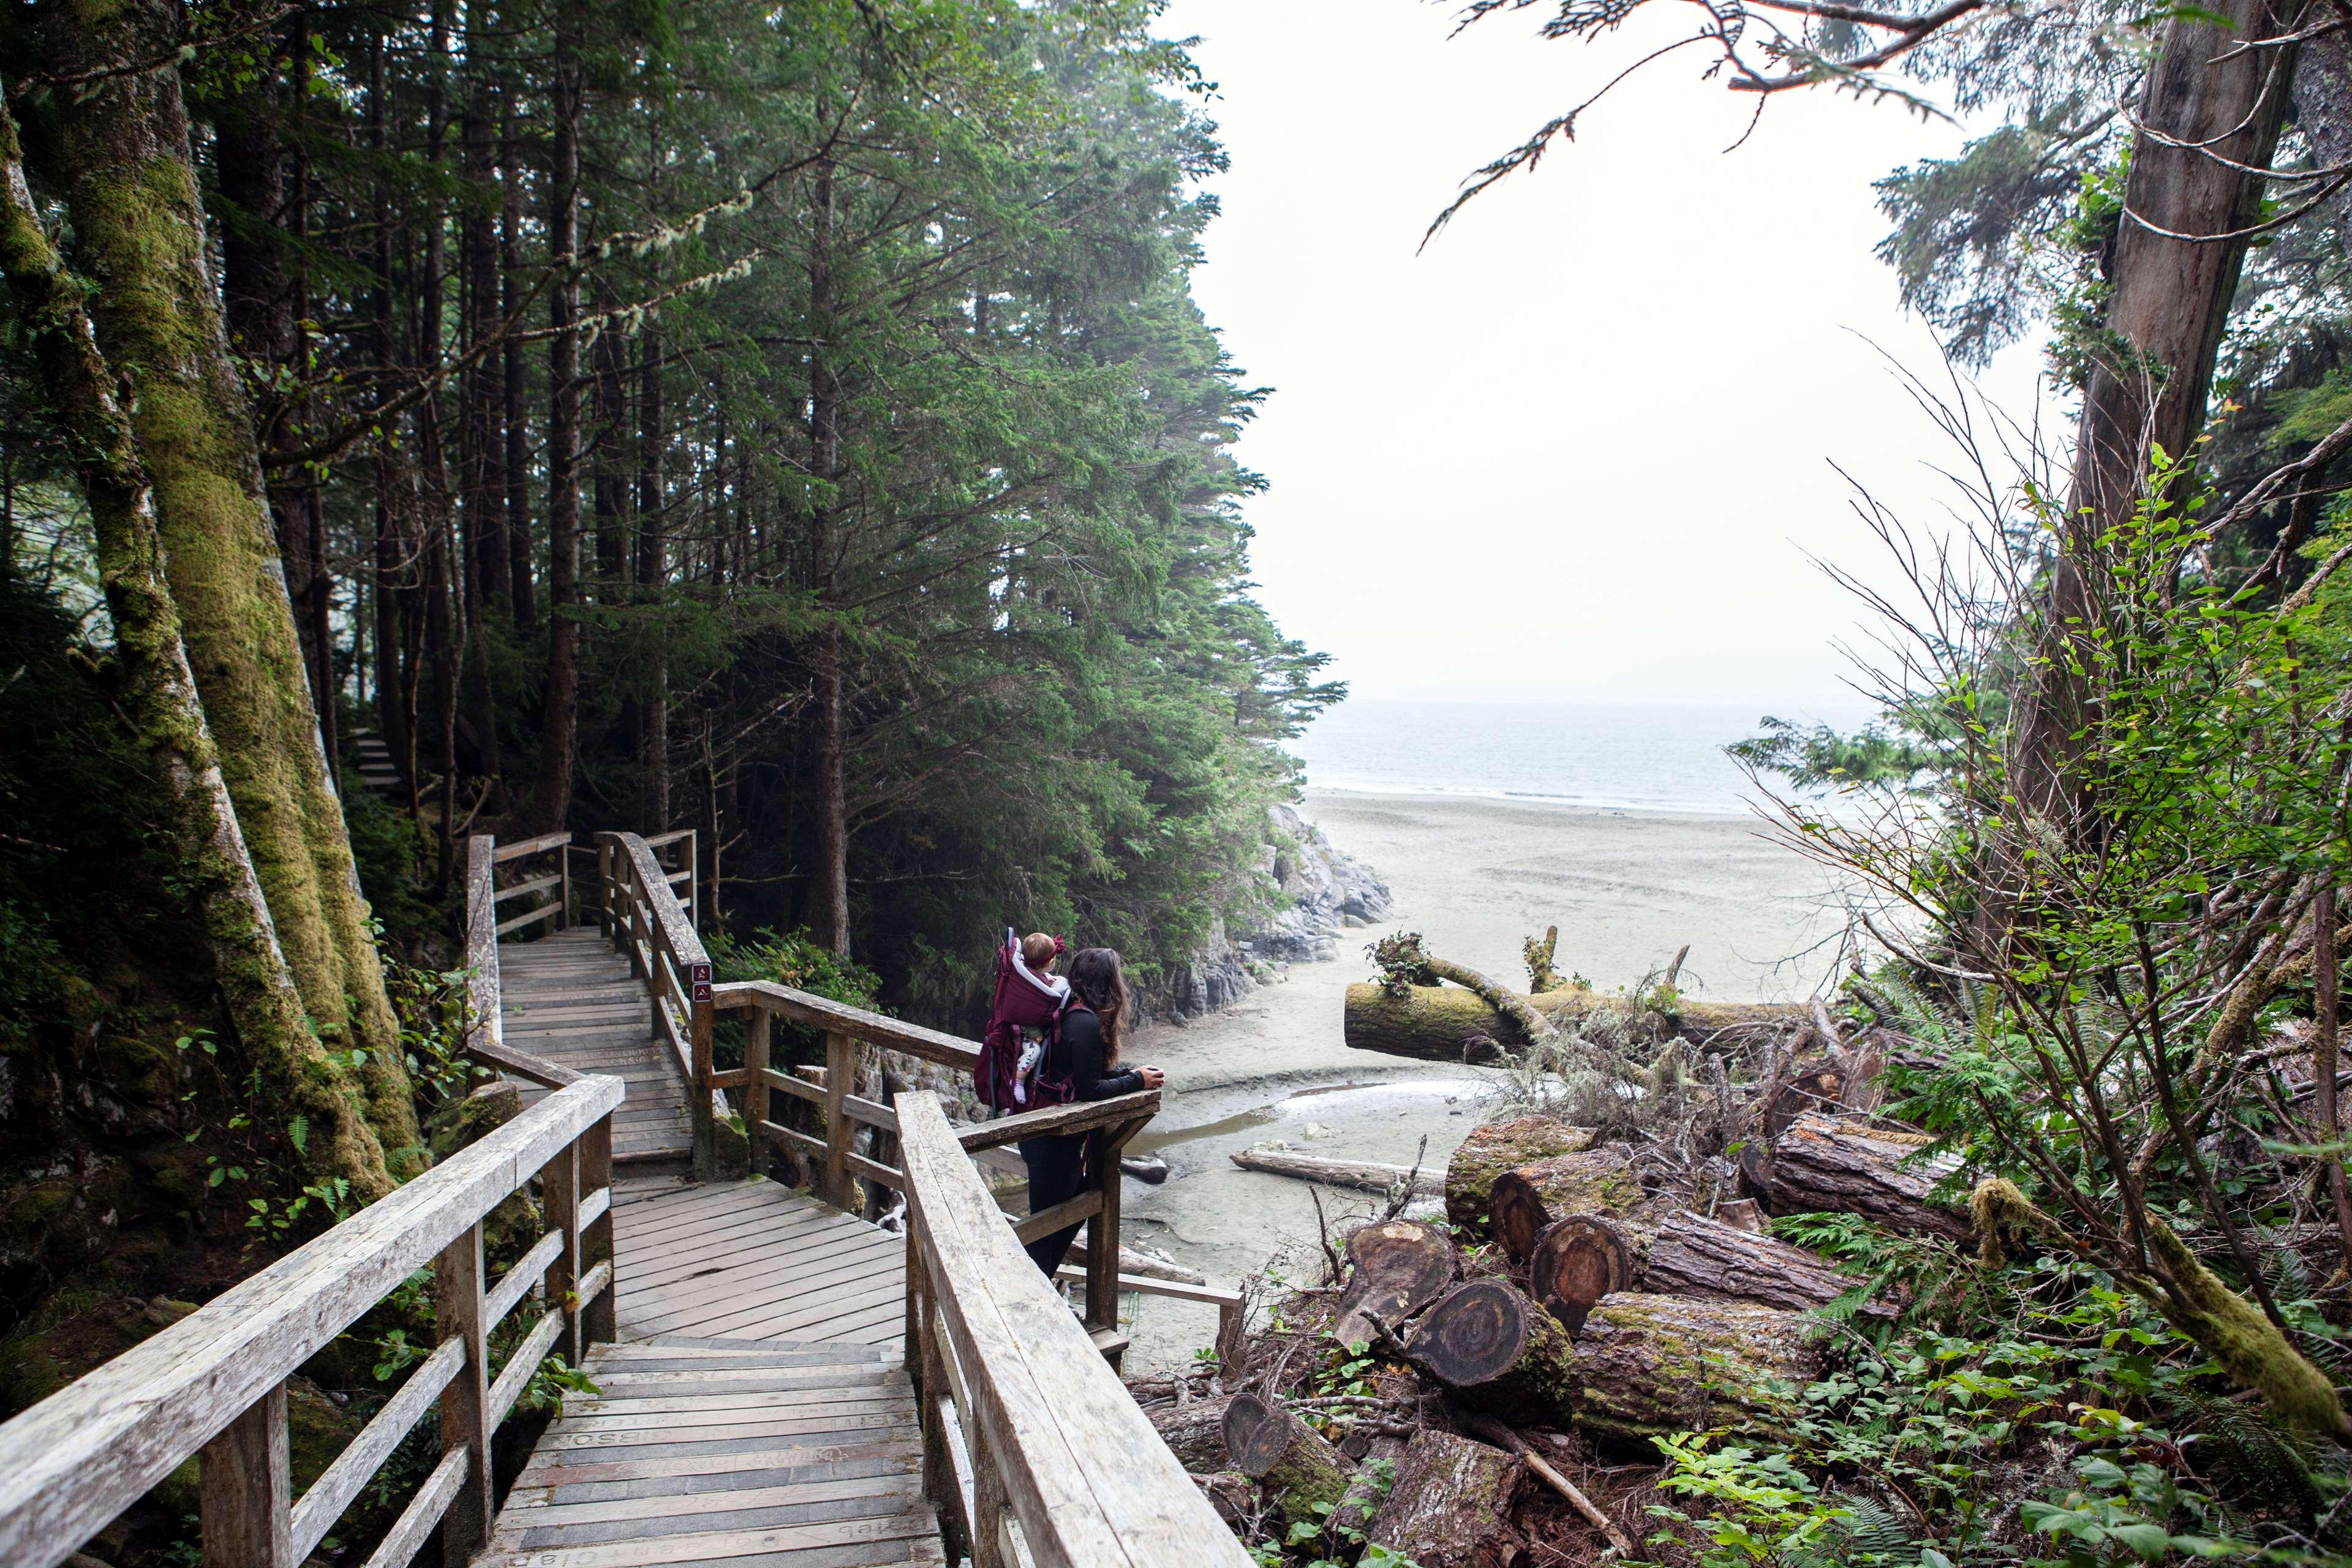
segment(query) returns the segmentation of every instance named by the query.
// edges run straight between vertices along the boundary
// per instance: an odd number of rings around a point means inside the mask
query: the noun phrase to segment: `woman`
[[[1053,1077],[1067,1076],[1080,1101],[1093,1101],[1162,1086],[1165,1074],[1150,1066],[1118,1071],[1120,1039],[1130,1009],[1119,954],[1105,947],[1079,951],[1069,965],[1070,996],[1047,1069]],[[1036,1215],[1076,1196],[1084,1184],[1089,1132],[1024,1140],[1017,1145],[1028,1172],[1029,1212]],[[1029,1243],[1025,1249],[1051,1280],[1080,1229],[1076,1225]]]

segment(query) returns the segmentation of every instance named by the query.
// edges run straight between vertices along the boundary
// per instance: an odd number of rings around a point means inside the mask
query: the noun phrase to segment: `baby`
[[[1029,1088],[1042,1061],[1049,1032],[1068,996],[1068,981],[1050,972],[1065,945],[1060,939],[1040,931],[1018,938],[1009,926],[999,956],[999,972],[987,1037],[1009,1047],[1018,1044],[1018,1055],[1011,1091],[1014,1104],[1026,1105]]]

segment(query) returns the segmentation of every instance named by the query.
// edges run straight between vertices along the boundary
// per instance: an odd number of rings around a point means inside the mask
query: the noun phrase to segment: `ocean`
[[[1352,698],[1319,717],[1293,747],[1304,760],[1310,786],[1392,794],[1471,795],[1536,800],[1604,808],[1709,815],[1745,815],[1756,790],[1721,748],[1759,732],[1761,710],[1748,705],[1553,703]],[[1842,726],[1856,724],[1859,710],[1824,716]],[[1811,722],[1812,715],[1790,710],[1780,716]]]

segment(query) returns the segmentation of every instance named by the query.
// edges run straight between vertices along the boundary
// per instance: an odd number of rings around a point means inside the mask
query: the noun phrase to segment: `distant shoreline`
[[[1738,802],[1709,805],[1684,805],[1654,801],[1641,802],[1475,786],[1387,786],[1358,783],[1322,784],[1310,781],[1301,787],[1307,799],[1379,799],[1437,805],[1478,802],[1549,811],[1579,812],[1596,816],[1666,817],[1679,821],[1759,822],[1752,806]]]

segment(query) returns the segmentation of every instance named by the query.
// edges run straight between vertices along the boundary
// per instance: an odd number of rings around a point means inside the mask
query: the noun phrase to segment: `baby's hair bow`
[[[1058,957],[1067,952],[1067,944],[1065,938],[1059,935],[1053,937],[1055,953]]]

